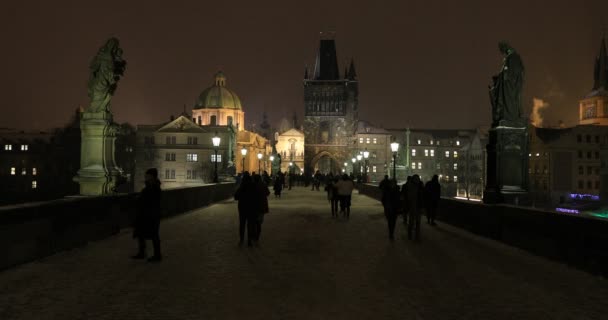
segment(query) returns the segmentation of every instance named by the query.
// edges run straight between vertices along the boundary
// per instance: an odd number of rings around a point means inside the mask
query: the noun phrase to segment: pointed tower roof
[[[348,73],[348,77],[346,77],[350,80],[357,80],[357,74],[355,68],[354,62],[354,58],[352,59],[351,60],[350,65]]]
[[[321,39],[315,65],[314,74],[314,80],[339,80],[339,70],[338,66],[336,48],[334,39]]]
[[[306,64],[305,69],[304,76],[304,80],[308,80],[309,78],[309,74],[308,67]]]
[[[605,36],[603,36],[602,39],[599,54],[596,60],[595,73],[595,81],[594,90],[599,89],[608,90],[608,57],[606,49]]]

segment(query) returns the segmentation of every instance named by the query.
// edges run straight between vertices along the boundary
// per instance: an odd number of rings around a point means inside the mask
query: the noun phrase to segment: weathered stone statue
[[[90,75],[88,83],[88,96],[90,99],[89,111],[94,112],[109,112],[111,98],[117,87],[117,83],[124,72],[126,65],[126,61],[122,59],[122,50],[119,46],[119,41],[115,38],[110,38],[98,52],[91,62],[90,67]]]
[[[110,109],[111,99],[117,87],[117,83],[125,70],[126,63],[122,58],[122,51],[116,38],[111,38],[100,49],[90,64],[90,76],[88,82],[88,95],[91,102],[81,115],[81,165],[77,175],[74,179],[80,186],[80,194],[92,196],[113,193],[117,184],[122,180],[123,172],[115,163],[115,143],[118,127],[113,121],[113,117]]]
[[[504,56],[503,64],[499,73],[493,77],[493,83],[490,87],[489,93],[492,106],[493,127],[500,126],[517,126],[522,125],[522,91],[524,79],[524,66],[521,58],[517,52],[506,42],[499,42],[499,50]]]
[[[493,77],[493,84],[490,88],[490,98],[492,106],[492,127],[489,131],[489,140],[486,147],[487,153],[487,177],[484,195],[484,203],[499,203],[522,204],[528,203],[529,199],[528,194],[528,132],[527,121],[522,115],[522,91],[524,79],[524,68],[522,60],[512,47],[505,42],[501,42],[498,47],[505,57],[500,73]]]

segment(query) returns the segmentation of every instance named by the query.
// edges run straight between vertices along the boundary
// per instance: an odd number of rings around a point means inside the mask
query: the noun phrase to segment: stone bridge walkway
[[[403,226],[399,223],[395,243],[388,242],[386,226],[379,203],[364,196],[354,195],[351,221],[331,219],[323,193],[299,188],[286,192],[281,200],[270,199],[271,214],[267,215],[260,248],[238,248],[236,204],[229,201],[164,221],[160,228],[165,258],[159,265],[130,260],[136,245],[127,231],[117,236],[0,273],[0,319],[248,319],[608,319],[608,283],[602,279],[442,224],[434,228],[423,225],[422,242],[413,243],[406,240]]]

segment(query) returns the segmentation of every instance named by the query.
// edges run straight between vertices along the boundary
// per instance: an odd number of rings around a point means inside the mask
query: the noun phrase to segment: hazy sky
[[[79,105],[87,106],[88,63],[108,37],[115,36],[120,39],[128,65],[125,76],[119,83],[112,107],[116,121],[137,124],[159,123],[182,111],[184,104],[190,109],[201,91],[212,84],[214,74],[220,67],[227,75],[227,85],[241,97],[248,123],[261,121],[261,111],[266,110],[274,123],[297,110],[301,119],[303,112],[302,82],[304,66],[314,64],[320,31],[335,30],[340,69],[354,56],[360,82],[360,118],[388,127],[467,128],[489,124],[490,118],[487,86],[502,62],[496,44],[505,38],[520,53],[526,66],[525,105],[529,113],[533,97],[544,99],[551,105],[545,112],[546,123],[554,124],[560,119],[571,125],[577,120],[578,100],[592,88],[593,60],[599,49],[602,31],[608,23],[608,0],[556,1],[446,1],[425,0],[405,1],[229,1],[11,1],[3,4],[0,13],[0,34],[3,44],[0,53],[4,73],[0,79],[1,109],[0,127],[42,129],[64,125]]]

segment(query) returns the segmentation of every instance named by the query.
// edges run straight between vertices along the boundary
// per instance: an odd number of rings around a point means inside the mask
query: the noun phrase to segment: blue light
[[[599,195],[585,194],[570,193],[569,196],[571,199],[575,199],[590,200],[599,201],[600,199]]]
[[[555,209],[558,213],[559,212],[573,214],[580,214],[580,211],[575,209],[559,208],[559,207]]]

